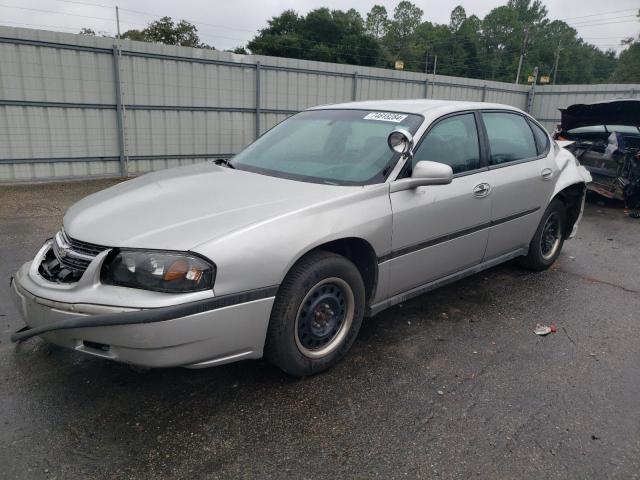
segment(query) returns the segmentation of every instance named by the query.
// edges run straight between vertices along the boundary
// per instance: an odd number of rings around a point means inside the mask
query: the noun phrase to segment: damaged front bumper
[[[46,244],[33,261],[23,265],[11,282],[12,296],[27,326],[12,335],[12,341],[22,341],[37,335],[54,344],[95,356],[145,367],[165,367],[184,366],[196,368],[216,365],[244,359],[261,357],[276,286],[232,295],[214,296],[210,291],[205,298],[202,291],[195,299],[185,295],[162,294],[120,287],[110,287],[99,284],[99,265],[91,265],[77,284],[62,285],[47,281],[38,274],[37,267],[47,248]],[[100,263],[104,256],[99,256],[93,263]],[[112,302],[106,301],[110,295]],[[120,300],[121,305],[113,304]]]

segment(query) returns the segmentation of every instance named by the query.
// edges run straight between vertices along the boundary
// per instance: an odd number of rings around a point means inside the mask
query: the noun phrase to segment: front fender
[[[299,258],[317,246],[344,238],[359,238],[369,243],[378,257],[390,251],[392,222],[387,183],[363,188],[355,193],[303,208],[287,215],[271,218],[192,249],[206,256],[216,263],[217,273],[214,290],[217,296],[280,284],[289,270]]]

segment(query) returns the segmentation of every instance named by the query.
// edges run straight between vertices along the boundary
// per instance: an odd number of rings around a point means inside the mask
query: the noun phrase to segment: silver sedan
[[[68,209],[61,229],[13,278],[10,285],[26,326],[11,337],[20,342],[34,336],[91,355],[147,367],[205,367],[262,356],[292,375],[309,375],[331,367],[346,354],[358,334],[363,318],[437,287],[512,259],[533,270],[545,270],[558,258],[564,241],[574,235],[582,212],[589,173],[530,116],[516,108],[497,104],[424,100],[358,102],[312,108],[286,119],[233,158],[146,174],[87,197]]]

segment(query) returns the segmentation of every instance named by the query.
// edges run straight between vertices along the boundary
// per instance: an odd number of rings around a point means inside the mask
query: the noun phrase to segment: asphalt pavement
[[[81,197],[115,182],[106,180],[0,188],[0,479],[241,478],[366,478],[627,479],[640,477],[640,221],[625,217],[620,206],[589,203],[577,237],[567,243],[558,262],[547,272],[530,273],[508,263],[390,309],[366,321],[348,357],[334,369],[311,378],[293,379],[262,361],[250,361],[204,370],[173,369],[138,371],[126,366],[51,346],[36,338],[18,346],[9,342],[10,333],[23,325],[9,298],[8,277],[59,228],[65,209]],[[541,338],[532,332],[538,322],[557,324],[558,332]]]

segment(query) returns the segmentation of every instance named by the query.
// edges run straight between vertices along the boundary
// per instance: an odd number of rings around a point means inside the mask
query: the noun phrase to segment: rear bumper
[[[12,296],[28,328],[13,335],[13,340],[20,340],[21,335],[31,336],[35,333],[51,343],[95,356],[145,367],[167,367],[184,366],[196,368],[216,365],[244,359],[261,357],[272,305],[275,297],[269,294],[276,289],[265,290],[256,295],[249,292],[234,296],[217,297],[179,305],[148,309],[140,309],[83,304],[81,309],[75,304],[53,301],[31,293],[24,285],[29,283],[27,263],[11,282]],[[83,313],[88,311],[99,313],[94,315]]]

